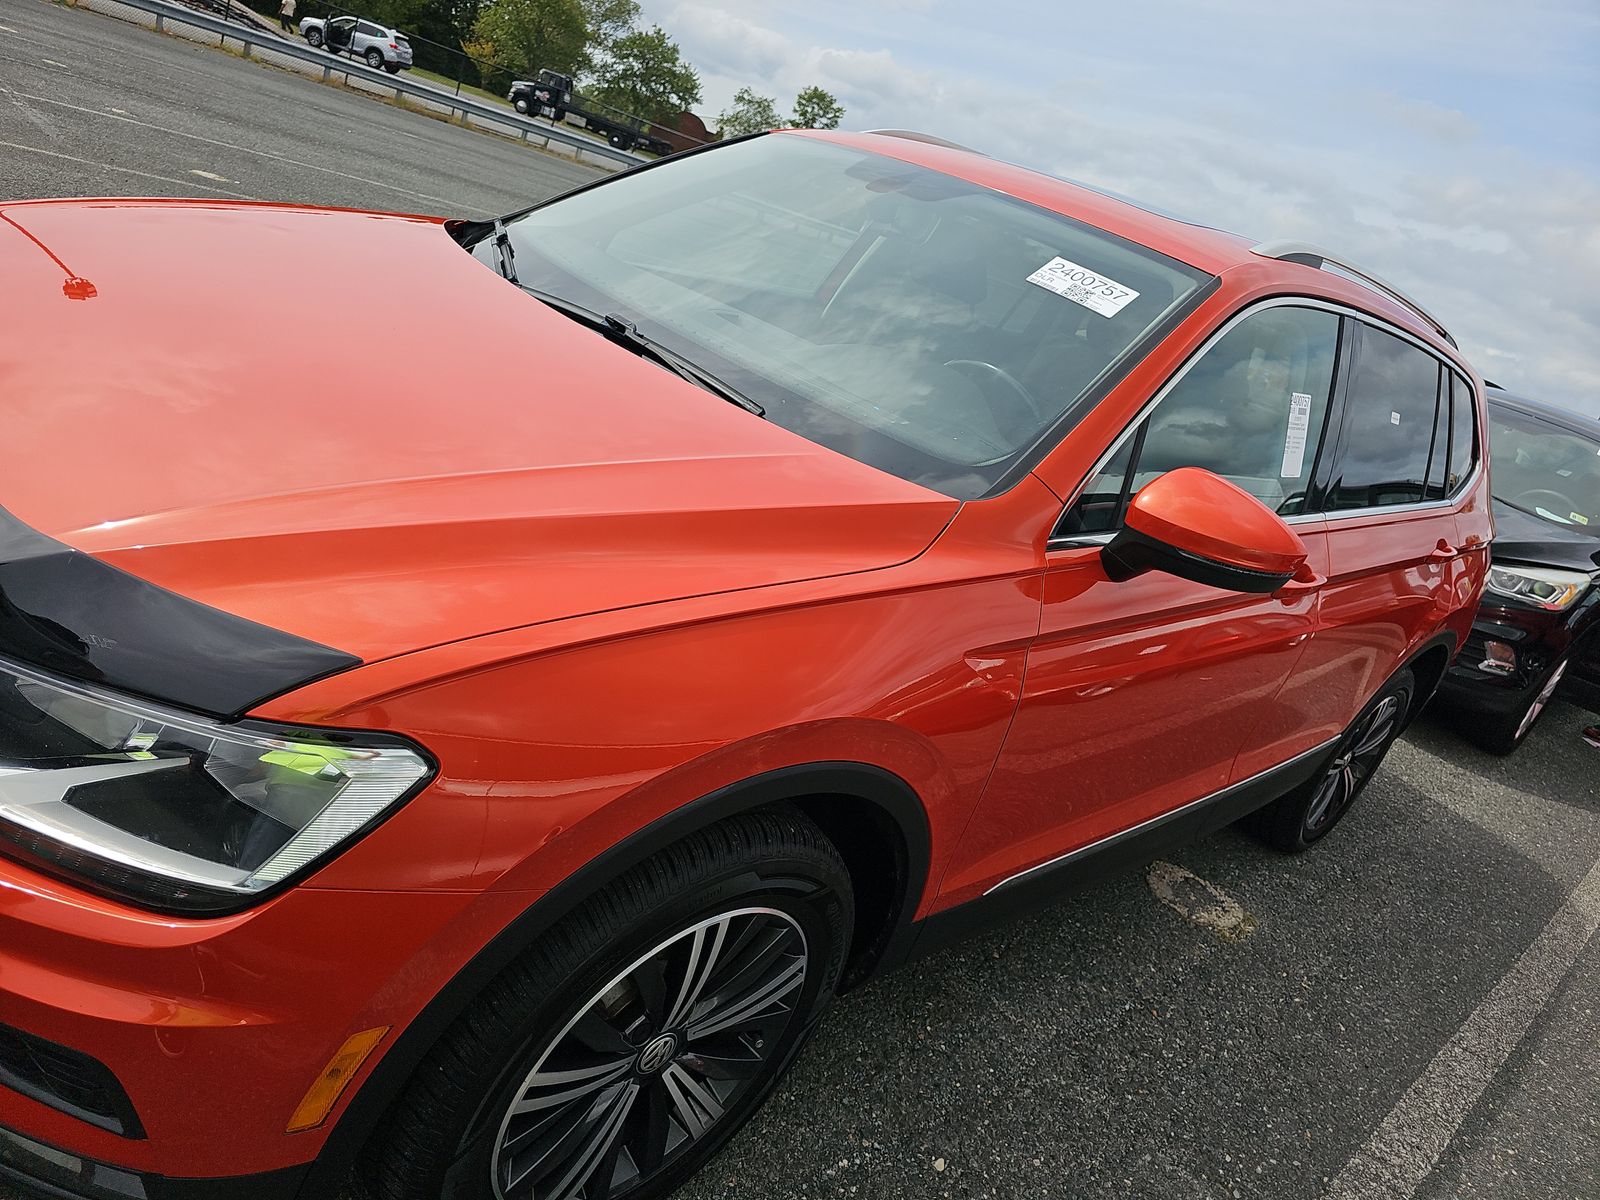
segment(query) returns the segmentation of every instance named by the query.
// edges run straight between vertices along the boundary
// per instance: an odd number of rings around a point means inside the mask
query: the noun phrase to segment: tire
[[[1323,839],[1346,815],[1377,770],[1404,725],[1415,696],[1416,682],[1409,669],[1397,673],[1358,715],[1343,734],[1325,768],[1313,778],[1258,812],[1252,820],[1254,829],[1270,846],[1287,853],[1301,853]]]
[[[310,28],[305,35],[308,44],[311,48],[316,49],[322,48],[324,41],[322,33],[318,28]]]
[[[1500,756],[1510,755],[1518,749],[1548,708],[1549,703],[1565,674],[1570,660],[1563,658],[1556,663],[1524,704],[1512,713],[1490,716],[1474,714],[1468,715],[1465,726],[1469,736],[1487,751]]]
[[[831,843],[800,813],[778,809],[738,816],[692,836],[635,869],[564,920],[491,984],[432,1050],[384,1122],[368,1164],[381,1200],[530,1200],[534,1195],[637,1200],[666,1196],[710,1159],[753,1113],[782,1076],[834,994],[848,948],[854,905],[848,872]],[[611,1189],[593,1186],[609,1170]]]
[[[518,113],[526,115],[529,111],[529,107],[528,102],[524,99],[519,97],[513,103],[513,107]]]
[[[371,69],[376,70],[382,69],[385,65],[384,57],[381,51],[374,47],[369,49],[365,53],[364,57],[367,64]]]

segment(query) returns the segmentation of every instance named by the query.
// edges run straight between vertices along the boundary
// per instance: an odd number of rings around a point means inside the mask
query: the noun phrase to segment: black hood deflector
[[[267,699],[316,679],[359,665],[360,660],[346,653],[228,614],[158,587],[40,533],[0,508],[0,655],[61,676],[101,685],[213,716],[233,719]]]

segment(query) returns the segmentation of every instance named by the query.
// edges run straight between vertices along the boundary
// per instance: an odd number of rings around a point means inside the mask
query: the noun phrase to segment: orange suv
[[[354,1167],[388,1200],[617,1200],[664,1196],[712,1156],[773,1088],[835,994],[954,935],[1246,816],[1274,846],[1304,851],[1341,820],[1471,629],[1491,539],[1480,381],[1436,322],[1396,291],[1303,245],[1257,245],[923,137],[780,132],[673,157],[491,223],[254,204],[110,200],[0,205],[0,256],[9,304],[0,339],[8,450],[0,509],[0,1176],[37,1194],[101,1200],[328,1200]],[[307,332],[292,355],[263,334],[287,313]],[[406,286],[368,266],[406,263]]]

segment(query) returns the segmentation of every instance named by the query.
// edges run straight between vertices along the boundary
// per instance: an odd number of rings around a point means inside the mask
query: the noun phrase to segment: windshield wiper
[[[500,273],[508,280],[514,283],[518,283],[515,267],[515,253],[503,220],[497,217],[493,221],[492,236],[498,255]]]
[[[654,362],[677,375],[757,416],[765,417],[765,407],[692,361],[638,331],[636,325],[616,314],[601,314],[564,298],[527,285],[518,284],[531,296],[566,316],[598,332],[620,346]]]

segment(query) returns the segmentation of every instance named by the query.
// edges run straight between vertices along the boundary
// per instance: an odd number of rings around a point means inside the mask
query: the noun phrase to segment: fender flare
[[[1445,652],[1445,665],[1430,682],[1418,679],[1418,693],[1402,727],[1402,732],[1410,726],[1436,693],[1459,649],[1457,636],[1452,632],[1447,630],[1438,633],[1415,646],[1395,674],[1402,670],[1412,670],[1414,677],[1416,664],[1431,652],[1442,648]]]
[[[863,802],[898,833],[904,854],[905,882],[889,934],[875,950],[873,968],[883,970],[905,959],[915,938],[914,914],[928,882],[931,859],[931,834],[925,809],[915,791],[899,776],[867,763],[828,761],[781,768],[729,785],[671,811],[604,851],[551,888],[489,942],[447,982],[397,1038],[350,1100],[296,1193],[304,1200],[318,1200],[337,1193],[382,1117],[442,1035],[499,973],[569,914],[635,866],[696,831],[743,812],[818,796],[845,797]]]

